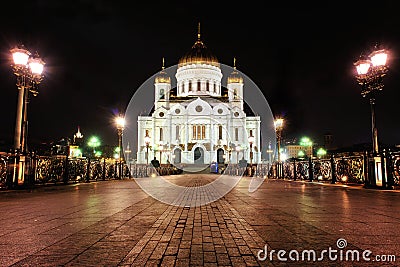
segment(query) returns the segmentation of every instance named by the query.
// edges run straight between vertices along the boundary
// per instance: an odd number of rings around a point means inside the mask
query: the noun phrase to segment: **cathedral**
[[[171,89],[171,78],[165,70],[163,61],[162,69],[154,78],[154,106],[151,114],[138,116],[138,140],[137,163],[145,164],[156,158],[163,164],[167,163],[182,164],[209,164],[214,162],[231,164],[235,164],[243,159],[253,164],[261,162],[260,137],[260,117],[252,114],[246,114],[243,94],[245,89],[244,79],[236,68],[236,62],[227,80],[225,87],[222,83],[222,76],[221,65],[218,60],[208,49],[202,40],[199,29],[196,41],[189,51],[180,58],[175,76],[176,80],[176,87]]]

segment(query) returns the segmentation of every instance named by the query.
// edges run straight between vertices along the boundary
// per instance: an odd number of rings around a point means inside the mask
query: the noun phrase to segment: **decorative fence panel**
[[[0,154],[0,188],[13,188],[21,183],[21,166],[23,166],[25,179],[23,183],[27,185],[54,183],[64,183],[111,179],[116,179],[124,177],[141,178],[156,175],[172,175],[182,173],[182,167],[170,165],[165,165],[155,168],[150,165],[143,164],[119,165],[118,161],[113,160],[81,158],[77,159],[70,159],[65,156],[42,156],[32,155],[24,156],[9,154]],[[268,177],[327,182],[336,183],[336,182],[347,183],[368,184],[368,163],[371,159],[371,155],[365,153],[356,155],[338,154],[331,155],[331,159],[322,159],[304,160],[294,159],[285,161],[279,164],[254,164],[250,165],[231,164],[221,169],[227,175],[241,175],[267,178]],[[400,150],[394,151],[381,151],[379,157],[382,158],[385,183],[384,187],[400,186]]]

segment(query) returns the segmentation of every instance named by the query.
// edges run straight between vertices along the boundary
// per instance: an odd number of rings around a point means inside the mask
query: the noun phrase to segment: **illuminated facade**
[[[301,151],[305,154],[302,156],[305,156],[310,157],[312,154],[312,150],[313,150],[312,146],[293,145],[286,145],[285,148],[285,152],[287,153],[287,157],[290,158],[297,158],[302,157],[300,150]]]
[[[202,41],[199,32],[197,40],[192,47],[190,51],[180,58],[175,76],[177,87],[171,89],[171,79],[164,70],[164,63],[162,69],[155,78],[154,88],[155,92],[154,111],[148,116],[138,116],[138,140],[137,163],[145,163],[155,157],[163,163],[208,164],[212,162],[227,163],[235,163],[242,159],[250,160],[250,146],[248,142],[248,136],[254,136],[252,163],[257,163],[261,161],[260,143],[260,116],[249,116],[245,113],[243,98],[244,82],[236,67],[227,79],[227,88],[223,87],[221,83],[223,75],[221,71],[220,64],[215,56],[211,54]]]

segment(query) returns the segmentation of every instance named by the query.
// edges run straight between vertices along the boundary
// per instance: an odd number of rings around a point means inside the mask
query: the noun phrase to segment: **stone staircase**
[[[209,164],[191,164],[183,167],[183,174],[210,174],[210,168]]]

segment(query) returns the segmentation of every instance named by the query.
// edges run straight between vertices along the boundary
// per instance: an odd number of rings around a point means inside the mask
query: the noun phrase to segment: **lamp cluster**
[[[44,62],[36,52],[32,57],[30,52],[22,45],[9,50],[12,55],[13,63],[12,65],[13,71],[17,78],[16,84],[19,91],[16,121],[14,141],[14,149],[23,153],[27,153],[27,138],[28,126],[27,111],[30,95],[37,96],[39,92],[38,90],[38,86],[43,79]]]
[[[355,62],[354,64],[356,67],[357,72],[356,76],[357,82],[362,86],[361,95],[364,97],[373,92],[382,90],[384,86],[383,81],[383,77],[387,74],[388,68],[386,64],[388,55],[385,49],[381,49],[372,52],[367,58],[362,58]]]
[[[17,77],[17,87],[21,89],[26,87],[35,97],[38,93],[37,86],[41,82],[43,78],[42,74],[45,64],[43,60],[39,56],[36,52],[32,57],[30,52],[21,45],[21,46],[14,48],[10,50],[13,58],[14,64],[12,65],[14,73]]]

